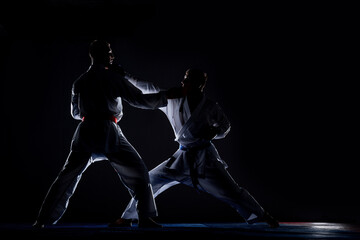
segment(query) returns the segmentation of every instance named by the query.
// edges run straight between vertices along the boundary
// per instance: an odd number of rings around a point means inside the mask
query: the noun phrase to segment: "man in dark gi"
[[[149,179],[148,170],[141,157],[128,141],[117,123],[123,115],[122,106],[122,99],[133,106],[145,109],[156,109],[167,105],[167,94],[171,91],[162,91],[152,94],[144,94],[127,80],[131,77],[119,66],[112,65],[114,58],[109,42],[101,40],[95,40],[90,44],[89,53],[92,63],[89,69],[74,82],[72,90],[71,113],[73,118],[80,121],[72,140],[70,153],[62,169],[51,186],[43,202],[36,221],[33,227],[42,227],[46,224],[56,224],[63,215],[84,171],[94,162],[98,160],[108,160],[119,176],[120,180],[128,190],[130,194],[138,203],[136,208],[139,216],[139,227],[162,227],[151,218],[157,215],[157,211]]]

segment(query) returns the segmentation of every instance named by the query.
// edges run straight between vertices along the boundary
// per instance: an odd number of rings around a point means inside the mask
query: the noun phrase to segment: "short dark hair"
[[[89,53],[91,57],[96,58],[103,55],[105,51],[108,51],[110,45],[107,41],[103,40],[93,40],[90,44],[89,49]]]

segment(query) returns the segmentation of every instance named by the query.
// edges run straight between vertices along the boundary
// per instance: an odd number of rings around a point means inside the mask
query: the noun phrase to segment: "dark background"
[[[359,109],[356,85],[358,75],[353,74],[356,58],[352,42],[358,29],[354,27],[355,16],[352,12],[353,7],[327,3],[285,3],[271,2],[239,3],[235,1],[211,3],[207,1],[156,1],[44,0],[36,1],[2,1],[0,6],[1,66],[1,121],[0,210],[1,222],[33,222],[48,188],[63,165],[69,152],[71,139],[78,123],[70,116],[70,98],[72,82],[89,67],[88,46],[93,39],[104,38],[110,42],[117,62],[140,79],[151,81],[165,88],[179,85],[186,69],[192,66],[202,68],[209,76],[206,95],[220,104],[231,122],[232,129],[226,138],[214,142],[222,158],[228,163],[230,172],[239,185],[247,189],[263,207],[281,221],[315,221],[360,222],[360,208],[358,192],[358,127],[357,114]],[[109,222],[120,216],[130,197],[113,170],[106,161],[92,164],[84,175],[61,222]],[[119,123],[128,139],[138,151],[150,169],[169,157],[177,148],[171,128],[164,114],[159,111],[135,109],[124,102],[124,117]],[[193,189],[178,185],[158,197],[159,222],[202,222],[243,221],[229,206],[203,193],[198,194]]]

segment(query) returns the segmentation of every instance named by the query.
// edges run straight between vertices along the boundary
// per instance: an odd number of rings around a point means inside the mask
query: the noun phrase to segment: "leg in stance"
[[[74,152],[70,152],[67,160],[64,166],[55,180],[52,184],[43,202],[36,221],[34,225],[36,227],[41,227],[45,224],[56,224],[65,212],[67,208],[70,197],[72,196],[80,180],[83,173],[90,164],[90,161],[89,161],[91,154],[87,153]]]
[[[169,188],[180,183],[175,180],[172,174],[165,168],[167,161],[165,161],[153,169],[149,172],[150,182],[152,186],[154,199],[160,194]],[[123,227],[130,226],[132,221],[135,219],[139,219],[138,213],[136,209],[137,204],[137,200],[134,198],[132,198],[126,208],[122,215],[122,217],[118,219],[114,222],[109,225],[113,227]]]
[[[248,223],[252,223],[263,220],[268,223],[272,227],[278,227],[278,222],[274,219],[266,212],[249,192],[245,189],[238,186],[238,185],[231,176],[221,163],[216,163],[215,168],[206,169],[206,173],[204,178],[199,178],[200,188],[201,189],[219,199],[225,202],[235,209],[246,221]]]
[[[134,150],[130,144],[127,148],[123,147],[121,152],[107,155],[111,164],[118,174],[121,180],[128,190],[133,199],[135,199],[136,203],[133,208],[134,214],[138,215],[139,221],[139,227],[162,227],[153,221],[151,217],[157,216],[157,211],[153,193],[152,187],[150,183],[149,174],[147,169],[143,161],[137,152]],[[130,223],[126,225],[131,225]]]

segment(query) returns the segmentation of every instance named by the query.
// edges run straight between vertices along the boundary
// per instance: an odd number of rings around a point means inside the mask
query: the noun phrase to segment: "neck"
[[[92,61],[92,65],[103,66],[107,66],[107,67],[111,65],[112,64],[104,62],[98,61]]]

